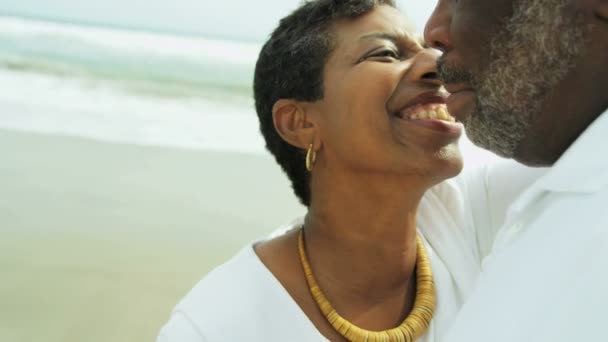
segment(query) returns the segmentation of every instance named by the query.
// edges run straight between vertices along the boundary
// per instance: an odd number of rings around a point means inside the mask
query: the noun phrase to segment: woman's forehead
[[[418,34],[412,21],[407,18],[404,14],[397,9],[386,5],[381,5],[366,14],[351,20],[344,20],[337,22],[334,28],[334,35],[338,46],[342,43],[347,43],[364,42],[367,40],[377,38],[393,38],[401,40],[408,40],[418,42],[422,39],[420,34]]]

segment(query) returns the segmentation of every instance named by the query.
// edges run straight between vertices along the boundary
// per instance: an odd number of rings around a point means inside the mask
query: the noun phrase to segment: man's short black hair
[[[323,73],[326,62],[335,45],[332,34],[333,24],[340,19],[355,18],[367,13],[379,5],[396,6],[393,0],[316,0],[305,2],[297,9],[281,21],[261,50],[255,69],[254,82],[254,94],[256,110],[260,121],[260,128],[266,142],[266,146],[289,177],[295,193],[303,205],[310,206],[310,195],[309,174],[305,167],[305,151],[291,145],[284,141],[276,131],[273,122],[272,108],[278,99],[290,99],[311,102],[323,99],[324,90]]]

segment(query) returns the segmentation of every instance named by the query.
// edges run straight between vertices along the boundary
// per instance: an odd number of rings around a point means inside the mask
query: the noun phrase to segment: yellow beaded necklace
[[[434,313],[436,303],[434,282],[431,267],[421,238],[417,235],[416,287],[416,295],[412,311],[398,327],[382,331],[371,331],[360,328],[345,319],[337,313],[323,293],[315,279],[308,261],[305,249],[303,229],[299,232],[298,246],[301,263],[308,283],[309,289],[319,308],[328,321],[338,333],[350,341],[359,342],[383,341],[388,342],[413,342],[427,330]]]

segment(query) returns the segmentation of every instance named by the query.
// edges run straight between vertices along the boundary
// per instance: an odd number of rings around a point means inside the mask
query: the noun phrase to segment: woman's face
[[[444,178],[456,175],[463,167],[457,143],[462,131],[462,125],[454,122],[445,109],[446,94],[437,79],[435,66],[438,55],[434,50],[423,48],[410,23],[397,9],[382,5],[362,17],[337,23],[334,28],[335,47],[326,64],[324,74],[324,99],[313,104],[314,111],[319,113],[317,122],[322,145],[320,156],[325,159],[326,165],[367,172],[406,174]]]

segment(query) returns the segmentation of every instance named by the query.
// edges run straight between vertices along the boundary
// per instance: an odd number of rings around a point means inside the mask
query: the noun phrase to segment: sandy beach
[[[225,260],[246,243],[270,232],[279,225],[302,214],[303,210],[292,193],[287,180],[270,156],[262,156],[105,143],[84,139],[8,131],[0,131],[0,233],[0,341],[17,342],[152,341],[177,301],[211,268]]]

